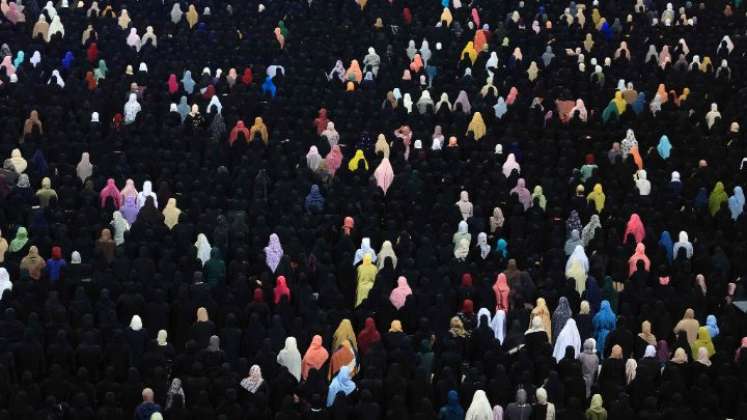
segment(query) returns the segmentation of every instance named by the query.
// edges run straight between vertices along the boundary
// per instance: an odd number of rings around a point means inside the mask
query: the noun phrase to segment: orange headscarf
[[[415,54],[411,63],[410,64],[410,70],[414,73],[418,73],[423,67],[423,62],[421,57],[420,54]]]
[[[346,80],[351,80],[357,83],[361,83],[363,76],[358,61],[354,59],[351,62],[350,66],[347,70],[345,76]]]
[[[310,368],[320,370],[329,357],[329,353],[322,345],[322,338],[318,335],[314,335],[310,345],[305,354],[302,360],[302,378],[307,379]]]

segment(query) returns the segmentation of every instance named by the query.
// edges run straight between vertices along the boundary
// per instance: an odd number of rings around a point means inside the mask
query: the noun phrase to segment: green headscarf
[[[616,105],[614,101],[610,101],[608,105],[604,110],[602,114],[602,119],[605,124],[609,121],[610,118],[614,117],[615,120],[617,120],[619,116],[618,111]]]
[[[101,79],[105,79],[108,72],[108,68],[105,61],[103,59],[99,59],[98,67],[94,70],[94,76],[97,82]]]
[[[708,201],[708,206],[711,216],[713,216],[720,210],[722,203],[727,202],[728,200],[728,196],[724,189],[724,184],[720,181],[716,183],[714,188],[710,194]]]
[[[26,228],[21,226],[17,230],[15,238],[11,242],[9,248],[9,252],[17,252],[23,248],[27,244],[28,240],[28,234]]]
[[[288,34],[288,30],[283,20],[280,20],[278,23],[278,27],[279,27],[284,38],[287,38]]]

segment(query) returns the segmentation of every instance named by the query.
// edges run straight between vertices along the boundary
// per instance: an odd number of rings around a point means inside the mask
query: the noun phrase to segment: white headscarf
[[[0,267],[0,300],[3,294],[6,290],[13,290],[13,284],[10,280],[9,274],[4,267]]]
[[[502,344],[505,338],[506,332],[506,315],[505,311],[501,310],[497,310],[493,318],[490,323],[490,326],[494,333],[495,338]]]
[[[358,263],[362,261],[365,254],[369,254],[371,257],[371,262],[374,263],[377,261],[377,256],[370,244],[370,238],[364,237],[361,241],[361,246],[355,253],[353,265],[357,265]]]
[[[144,181],[142,190],[138,194],[137,200],[138,202],[138,207],[141,208],[143,207],[148,197],[153,197],[154,206],[158,209],[158,203],[157,196],[152,190],[152,184],[150,180]]]
[[[138,331],[142,330],[143,325],[141,319],[139,315],[134,315],[131,319],[130,328],[134,331]]]
[[[197,258],[201,261],[203,266],[204,266],[206,262],[210,259],[210,255],[212,248],[205,234],[201,233],[198,236],[196,241],[194,245],[197,250]]]
[[[463,420],[493,420],[493,416],[492,407],[486,395],[485,391],[481,390],[478,390],[474,393],[472,401]]]
[[[512,171],[515,170],[520,173],[521,169],[520,165],[516,160],[514,153],[509,153],[506,160],[502,166],[502,171],[503,175],[507,178],[510,176]]]
[[[558,363],[565,355],[566,347],[571,345],[574,349],[576,359],[579,356],[581,348],[581,341],[580,334],[574,319],[570,318],[566,322],[565,326],[564,326],[556,339],[553,356]]]
[[[573,252],[570,256],[567,261],[565,269],[567,273],[571,267],[573,262],[577,261],[581,263],[585,271],[588,273],[589,267],[589,262],[588,258],[585,253],[583,246],[577,245]]]
[[[277,363],[282,366],[286,367],[291,374],[300,382],[302,370],[302,357],[297,347],[297,343],[295,337],[287,337],[285,341],[285,347],[281,349],[277,356]]]

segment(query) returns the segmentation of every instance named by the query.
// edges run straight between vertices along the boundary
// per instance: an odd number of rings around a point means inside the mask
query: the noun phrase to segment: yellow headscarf
[[[468,54],[470,60],[472,64],[474,64],[477,58],[478,53],[476,49],[475,50],[473,41],[469,41],[465,47],[462,51],[460,55],[460,59],[464,57],[465,53]]]
[[[622,115],[622,113],[626,110],[627,106],[627,102],[623,99],[622,92],[618,90],[618,91],[615,92],[615,96],[613,100],[612,100],[614,103],[618,113],[618,115]]]
[[[702,325],[698,330],[698,338],[694,341],[692,345],[692,349],[693,359],[698,359],[698,351],[700,347],[706,348],[709,357],[712,357],[715,353],[715,349],[707,327]]]
[[[467,129],[467,133],[473,132],[475,140],[479,140],[486,135],[486,126],[480,112],[475,112],[470,123],[469,124]]]
[[[599,214],[603,211],[605,204],[606,196],[603,191],[602,185],[598,183],[593,187],[593,191],[587,196],[587,201],[591,201],[594,202],[595,208]]]
[[[353,158],[348,162],[348,168],[352,173],[358,169],[359,163],[361,161],[363,162],[366,172],[370,169],[367,161],[362,150],[358,149],[355,154]]]
[[[349,340],[355,350],[357,351],[357,342],[355,334],[350,320],[345,317],[340,323],[333,336],[333,344],[332,348],[334,352],[341,346],[345,340]]]
[[[446,22],[447,27],[451,27],[450,26],[453,20],[453,17],[451,13],[449,8],[444,8],[444,9],[440,17],[440,22]]]
[[[372,263],[370,254],[366,253],[363,257],[362,264],[357,269],[357,277],[356,300],[355,307],[359,306],[367,297],[374,284],[377,273],[377,267]]]

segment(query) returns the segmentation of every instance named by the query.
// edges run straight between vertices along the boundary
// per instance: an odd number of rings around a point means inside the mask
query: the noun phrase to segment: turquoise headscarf
[[[506,258],[508,255],[508,251],[507,247],[508,245],[506,240],[502,238],[501,238],[497,241],[496,250],[503,256],[501,257]]]
[[[25,59],[25,55],[24,51],[19,50],[17,53],[16,57],[13,62],[13,66],[17,69],[15,70],[18,71],[20,66],[24,61]]]
[[[669,159],[672,147],[672,146],[667,136],[666,135],[662,135],[657,146],[657,150],[662,159]]]

